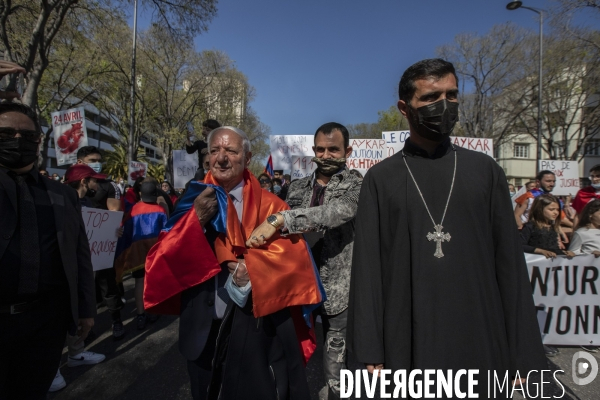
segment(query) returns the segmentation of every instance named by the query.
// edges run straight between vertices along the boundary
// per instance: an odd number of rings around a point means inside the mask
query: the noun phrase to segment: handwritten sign
[[[316,170],[317,166],[312,160],[313,156],[292,156],[292,166],[290,174],[292,180],[297,179],[303,178],[311,175]]]
[[[136,161],[130,161],[128,168],[128,184],[133,185],[138,177],[146,177],[147,173],[147,163]]]
[[[173,155],[174,188],[179,189],[184,188],[187,182],[194,178],[196,171],[199,168],[197,151],[189,155],[185,150],[174,150]]]
[[[366,174],[367,170],[387,157],[386,141],[383,139],[351,139],[350,144],[352,151],[351,155],[347,158],[346,162],[349,169],[357,169],[362,175]]]
[[[82,215],[90,248],[92,263],[94,271],[103,269],[112,268],[114,260],[118,237],[117,236],[117,231],[122,220],[123,212],[119,211],[110,211],[84,207],[82,210]]]
[[[275,170],[292,170],[292,157],[297,156],[301,157],[305,156],[309,156],[312,158],[314,154],[312,147],[314,143],[314,135],[270,135],[270,145],[274,171]]]
[[[84,109],[81,107],[51,113],[57,165],[69,165],[77,162],[77,152],[80,147],[88,146],[88,142]]]
[[[570,194],[575,195],[580,188],[578,161],[547,160],[540,160],[539,163],[540,171],[545,170],[551,170],[556,176],[556,185],[551,194],[561,196]]]
[[[538,311],[538,320],[542,334],[543,343],[553,345],[589,345],[596,346],[600,345],[600,307],[598,303],[598,290],[600,290],[600,259],[590,255],[577,256],[570,260],[563,256],[559,256],[554,259],[547,259],[541,255],[525,254],[535,304]]]
[[[459,137],[451,136],[450,138],[452,143],[457,146],[471,150],[481,152],[493,157],[493,140],[488,138],[479,138]],[[410,131],[389,131],[385,132],[382,132],[382,138],[386,141],[387,157],[393,156],[395,153],[400,152],[403,148],[407,138],[410,136]]]

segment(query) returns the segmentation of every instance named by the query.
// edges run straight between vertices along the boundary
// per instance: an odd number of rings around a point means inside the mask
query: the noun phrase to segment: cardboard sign
[[[451,136],[450,138],[452,143],[457,146],[476,151],[485,153],[491,157],[493,157],[493,140],[488,138],[479,138],[459,137]],[[393,156],[395,153],[400,152],[403,148],[407,138],[410,136],[410,131],[389,131],[385,132],[382,132],[382,138],[386,141],[387,157]]]
[[[143,162],[135,161],[130,161],[128,168],[128,184],[133,185],[138,177],[146,177],[147,173],[147,168],[148,164]]]
[[[539,165],[540,171],[549,170],[553,172],[556,176],[556,185],[551,193],[558,196],[567,195],[574,195],[580,190],[579,171],[578,161],[548,160],[540,160]]]
[[[350,139],[350,145],[353,149],[350,157],[348,157],[346,162],[348,169],[356,169],[364,176],[370,168],[387,157],[386,141],[383,139]]]
[[[313,156],[292,156],[292,166],[290,174],[292,180],[297,179],[303,178],[311,175],[316,170],[317,166],[312,160]]]
[[[117,230],[120,226],[123,214],[121,211],[110,211],[84,207],[82,210],[82,217],[85,225],[87,237],[89,242],[92,262],[94,271],[103,269],[112,268],[114,260],[118,237],[117,236]]]
[[[187,182],[194,178],[196,171],[199,167],[199,164],[197,152],[189,154],[184,150],[173,150],[173,161],[174,183],[175,190],[184,188]]]
[[[311,159],[314,155],[312,148],[314,144],[314,135],[270,135],[270,147],[274,170],[285,170],[287,171],[292,169],[292,157],[297,156],[301,157],[310,155]]]
[[[51,113],[57,165],[68,165],[76,163],[77,159],[77,152],[79,148],[88,145],[88,141],[85,120],[84,108],[74,108],[69,110],[59,111]]]
[[[525,254],[526,258],[530,280],[533,292],[534,302],[538,310],[537,314],[544,343],[552,345],[600,345],[600,305],[598,299],[600,287],[600,258],[596,258],[592,255],[577,256],[570,260],[563,256],[550,259],[534,254]]]

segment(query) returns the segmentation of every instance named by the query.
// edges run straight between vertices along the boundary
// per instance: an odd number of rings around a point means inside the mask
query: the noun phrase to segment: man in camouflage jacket
[[[275,214],[271,222],[266,221],[253,232],[247,244],[253,247],[265,244],[278,227],[283,234],[304,233],[311,248],[326,292],[327,298],[320,310],[325,338],[324,367],[325,378],[329,388],[329,397],[339,397],[340,369],[346,368],[346,325],[354,233],[354,220],[356,213],[362,179],[349,172],[345,165],[345,158],[351,154],[348,131],[342,124],[328,123],[320,127],[315,134],[314,159],[318,166],[316,171],[310,176],[292,182],[288,190],[286,201],[292,209]]]

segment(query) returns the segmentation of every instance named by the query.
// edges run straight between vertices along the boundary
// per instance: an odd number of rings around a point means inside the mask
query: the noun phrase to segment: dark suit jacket
[[[209,280],[182,292],[181,301],[181,308],[179,336],[179,349],[182,355],[190,361],[198,359],[207,342],[211,327],[215,318],[215,282],[213,278]],[[206,236],[212,248],[217,234],[209,225],[206,229]],[[229,273],[226,269],[219,274],[219,281],[224,283]]]
[[[73,320],[76,321],[80,318],[90,318],[96,316],[95,289],[92,264],[89,245],[76,191],[69,187],[58,182],[40,176],[45,185],[53,208],[57,233],[57,239],[63,266],[69,287]],[[0,169],[0,258],[2,257],[18,224],[16,182]]]

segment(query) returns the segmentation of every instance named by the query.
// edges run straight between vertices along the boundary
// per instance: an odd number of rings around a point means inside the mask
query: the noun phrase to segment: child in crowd
[[[568,257],[573,257],[574,253],[560,248],[559,243],[561,217],[560,202],[558,198],[549,194],[543,194],[535,198],[530,211],[528,221],[520,232],[524,253],[540,254],[548,258],[553,258],[559,255],[565,255]],[[544,345],[544,351],[547,356],[554,356],[559,353],[558,349],[552,346]]]
[[[561,249],[559,245],[559,240],[561,216],[560,204],[559,200],[554,196],[549,194],[545,194],[537,197],[534,201],[531,208],[528,221],[524,226],[520,233],[523,245],[523,252],[542,255],[548,258],[553,258],[559,255],[565,255],[569,257],[573,257],[574,253],[570,251]]]

